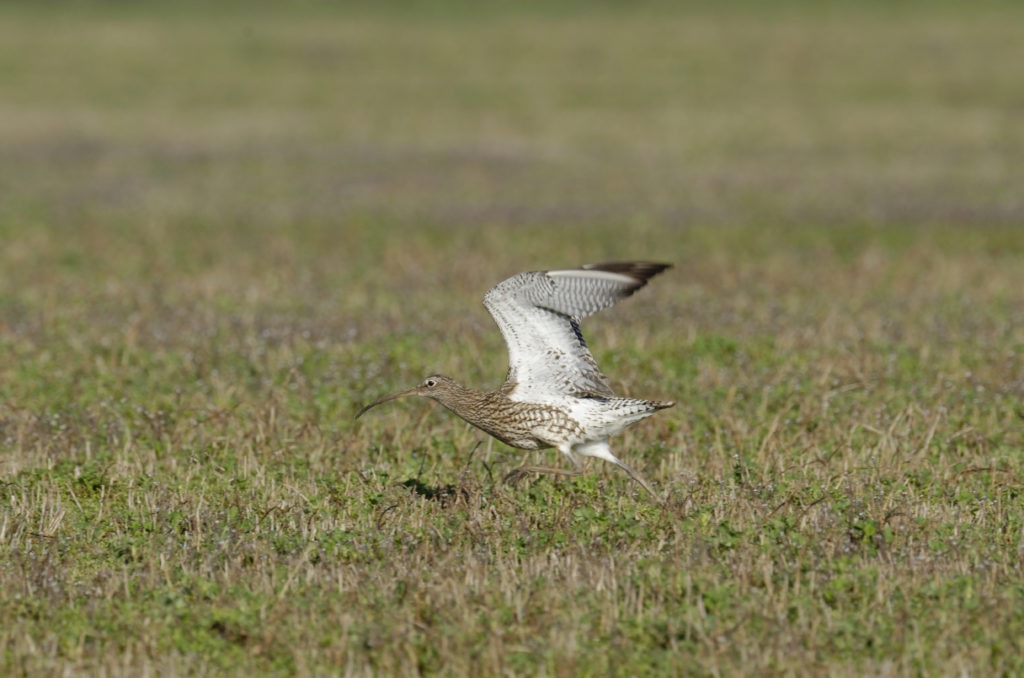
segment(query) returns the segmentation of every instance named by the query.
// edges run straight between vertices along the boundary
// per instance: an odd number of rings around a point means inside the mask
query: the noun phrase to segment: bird
[[[498,283],[482,299],[507,343],[509,363],[504,383],[495,390],[483,391],[470,388],[445,375],[431,374],[413,388],[382,396],[358,410],[356,420],[374,407],[399,398],[417,396],[433,399],[470,424],[510,446],[528,451],[556,448],[570,460],[572,469],[524,465],[506,474],[505,481],[512,484],[534,472],[576,477],[583,472],[579,457],[595,457],[619,466],[658,501],[658,494],[642,476],[612,453],[608,439],[627,427],[675,404],[671,401],[637,399],[616,395],[591,354],[580,328],[581,320],[635,293],[672,264],[634,261],[591,264],[571,269],[522,272]]]

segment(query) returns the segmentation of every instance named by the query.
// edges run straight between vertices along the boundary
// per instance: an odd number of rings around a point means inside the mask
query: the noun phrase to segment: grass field
[[[1008,3],[752,3],[604,5],[420,5],[385,11],[296,4],[288,11],[230,3],[210,16],[187,6],[60,3],[0,10],[0,675],[294,674],[307,675],[1008,675],[1024,673],[1024,149],[1021,11]],[[525,458],[427,402],[399,401],[353,422],[358,406],[438,370],[480,388],[497,386],[506,368],[503,342],[479,301],[491,284],[519,271],[633,257],[676,264],[630,301],[584,323],[593,352],[621,393],[679,402],[616,439],[612,448],[668,497],[661,508],[614,466],[592,462],[580,479],[537,478],[509,488],[499,478]],[[564,464],[549,450],[529,459]]]

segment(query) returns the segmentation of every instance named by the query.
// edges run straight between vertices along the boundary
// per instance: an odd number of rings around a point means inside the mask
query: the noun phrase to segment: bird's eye
[[[425,381],[425,385],[429,388],[435,387],[437,383],[435,379],[431,378]]]

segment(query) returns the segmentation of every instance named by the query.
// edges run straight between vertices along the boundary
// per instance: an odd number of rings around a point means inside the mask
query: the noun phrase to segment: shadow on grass
[[[448,484],[440,486],[429,486],[417,478],[410,478],[398,484],[410,489],[415,494],[430,500],[437,500],[443,507],[460,500],[467,503],[473,495],[472,491],[465,487]]]

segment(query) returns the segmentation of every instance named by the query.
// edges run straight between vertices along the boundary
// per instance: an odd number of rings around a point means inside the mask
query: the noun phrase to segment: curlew
[[[484,296],[484,303],[502,333],[508,347],[509,365],[504,383],[496,391],[477,391],[442,375],[430,375],[415,388],[386,395],[360,409],[356,418],[378,405],[405,396],[421,396],[434,399],[467,422],[510,446],[530,451],[555,447],[572,462],[572,470],[541,466],[523,466],[507,474],[506,481],[513,482],[532,472],[572,476],[583,473],[578,456],[599,458],[619,466],[655,498],[659,496],[639,474],[613,454],[607,439],[674,402],[617,397],[591,354],[580,330],[580,320],[612,305],[645,286],[650,279],[671,266],[667,263],[625,262],[587,265],[577,269],[523,272],[498,284]]]

